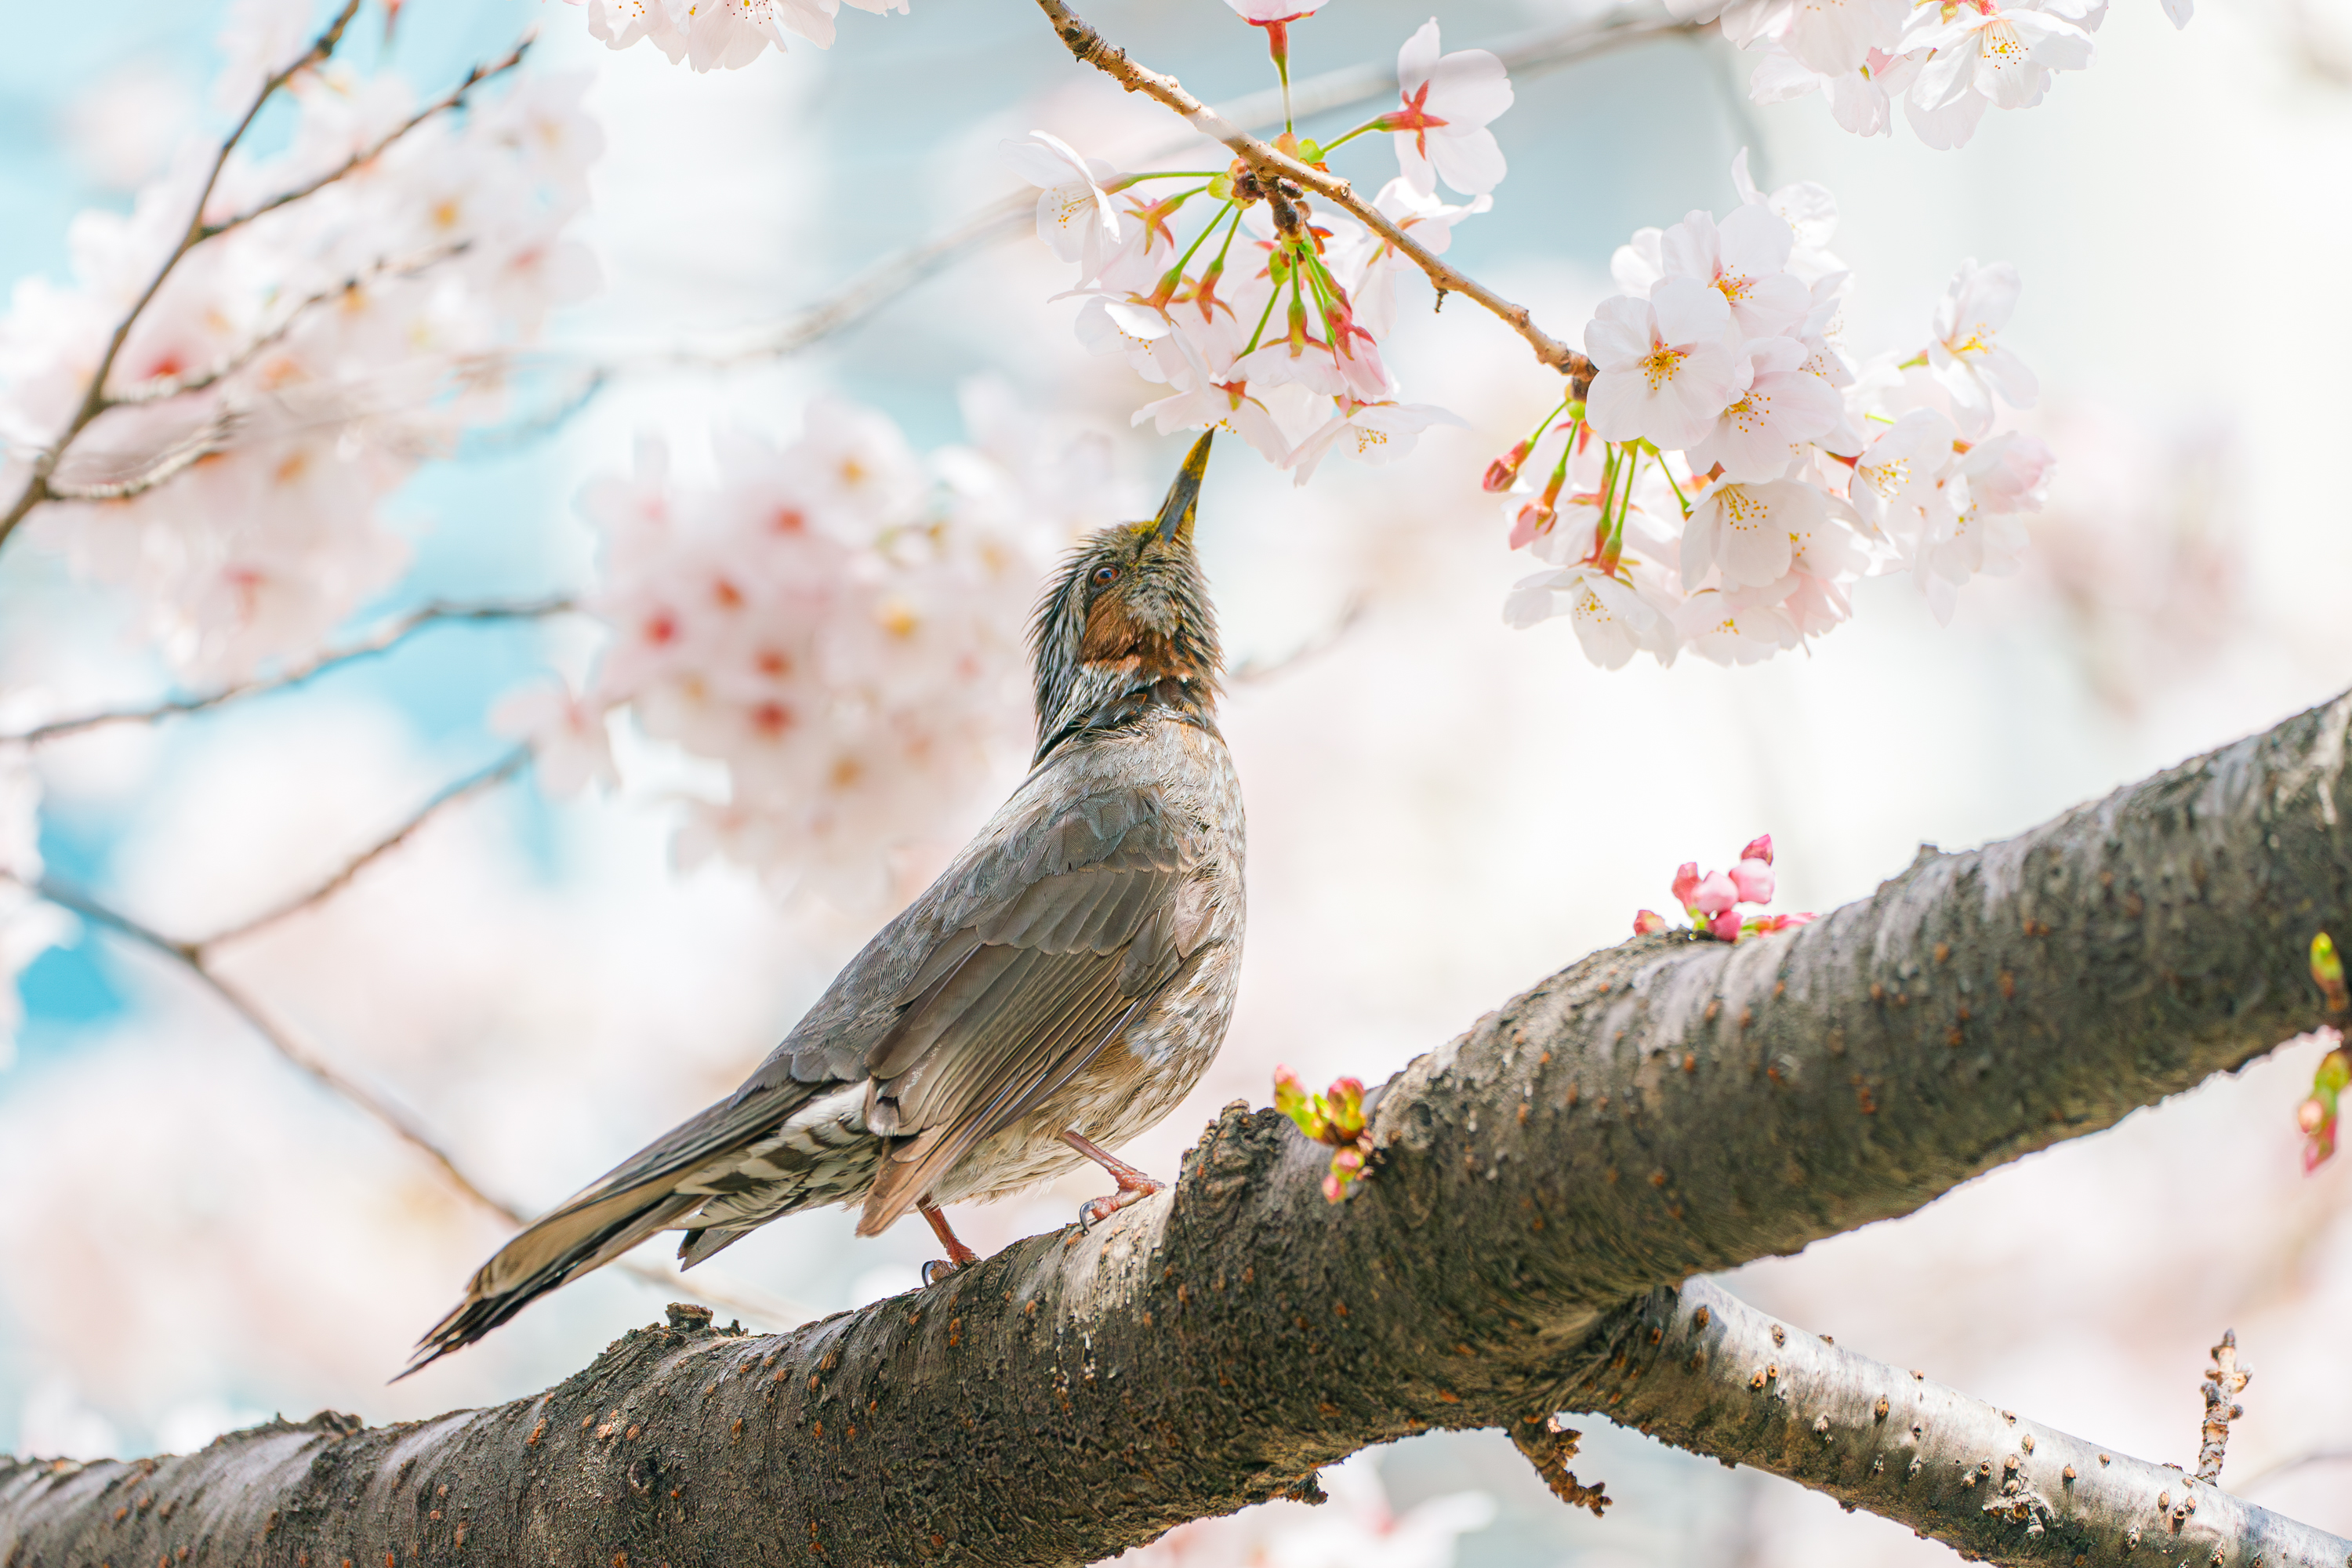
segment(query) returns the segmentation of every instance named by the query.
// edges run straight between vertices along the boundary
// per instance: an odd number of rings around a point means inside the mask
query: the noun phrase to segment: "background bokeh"
[[[2336,693],[2352,670],[2352,536],[2331,468],[2352,405],[2352,213],[2335,186],[2352,150],[2351,17],[2290,0],[2213,8],[2177,35],[2151,0],[2118,0],[2095,65],[1952,155],[1839,132],[1820,100],[1749,107],[1743,62],[1718,42],[1658,41],[1528,80],[1497,129],[1513,172],[1452,255],[1571,334],[1629,229],[1730,203],[1729,158],[1748,144],[1763,184],[1813,177],[1840,196],[1856,348],[1920,342],[1941,281],[1963,257],[2015,260],[2027,286],[2010,337],[2042,377],[2036,428],[2062,464],[2024,574],[1972,586],[1942,630],[1905,580],[1864,584],[1851,626],[1760,668],[1591,668],[1565,623],[1507,631],[1500,595],[1526,570],[1476,474],[1544,405],[1549,375],[1465,304],[1400,334],[1407,384],[1470,419],[1388,470],[1331,465],[1303,492],[1234,445],[1211,477],[1201,528],[1233,654],[1266,661],[1343,636],[1232,694],[1224,720],[1251,807],[1250,954],[1232,1037],[1193,1100],[1128,1153],[1163,1173],[1225,1100],[1265,1100],[1274,1064],[1378,1079],[1664,900],[1672,867],[1774,833],[1786,908],[1831,908],[1905,866],[1923,840],[1953,848],[1999,837]],[[177,969],[89,931],[22,977],[28,1020],[0,1084],[0,1451],[89,1455],[183,1449],[275,1410],[404,1418],[535,1391],[680,1293],[607,1269],[411,1382],[383,1383],[503,1233],[412,1151],[294,1074]],[[741,870],[668,865],[681,763],[625,732],[625,790],[551,804],[526,782],[448,815],[333,901],[226,953],[222,963],[329,1058],[415,1110],[500,1196],[541,1207],[737,1081],[887,912],[774,899]],[[2308,1041],[2099,1135],[2016,1163],[1923,1210],[1731,1276],[1738,1294],[1842,1342],[2151,1459],[2193,1458],[2206,1346],[2233,1325],[2254,1377],[2224,1482],[2315,1523],[2352,1531],[2352,1464],[2257,1473],[2313,1450],[2352,1447],[2352,1174],[2300,1172],[2293,1114],[2317,1053]],[[1109,153],[1165,139],[1156,113],[1076,68],[1030,8],[919,2],[910,17],[844,14],[839,43],[709,76],[594,45],[563,5],[409,0],[391,63],[428,88],[540,23],[542,68],[593,72],[588,104],[609,135],[586,227],[607,286],[551,331],[581,350],[695,341],[779,317],[1006,190],[994,143],[1038,126]],[[487,709],[537,669],[582,668],[593,643],[565,626],[446,629],[302,690],[194,721],[104,731],[42,750],[49,867],[170,931],[208,930],[304,886],[497,748]],[[1139,497],[1158,489],[1180,446],[1127,433],[1143,386],[1070,338],[1061,267],[1027,236],[972,257],[805,355],[731,372],[627,378],[543,437],[431,464],[399,499],[417,564],[379,611],[436,595],[530,595],[579,584],[593,550],[572,498],[655,429],[691,471],[720,424],[790,437],[807,397],[839,393],[887,411],[924,447],[958,437],[958,387],[991,375],[1041,414],[1099,423]],[[1470,1490],[1421,1536],[1475,1564],[1923,1563],[1944,1550],[1766,1476],[1721,1468],[1594,1422],[1579,1470],[1618,1499],[1605,1521],[1558,1506],[1496,1435],[1420,1438],[1360,1466],[1342,1501],[1401,1511]],[[37,9],[15,19],[0,76],[0,276],[62,273],[71,214],[123,200],[205,108],[219,6]],[[21,544],[0,558],[0,693],[38,687],[67,711],[164,689],[123,607]],[[725,1277],[811,1316],[909,1288],[930,1243],[919,1226],[854,1243],[845,1215],[785,1221],[728,1253]],[[1213,98],[1264,86],[1263,53],[1216,0],[1097,0],[1090,20]],[[1387,56],[1428,10],[1394,0],[1337,0],[1296,37],[1302,73]],[[983,1250],[1064,1221],[1093,1186],[1085,1178],[956,1219]],[[1460,0],[1440,15],[1451,47],[1506,37],[1571,15],[1540,0]]]

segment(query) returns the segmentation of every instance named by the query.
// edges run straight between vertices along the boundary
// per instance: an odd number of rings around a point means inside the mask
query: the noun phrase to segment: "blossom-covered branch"
[[[572,597],[562,595],[533,601],[478,603],[432,602],[401,614],[354,642],[331,647],[300,663],[266,678],[236,683],[199,695],[47,721],[11,736],[0,736],[0,743],[38,744],[111,725],[149,722],[199,712],[249,698],[296,689],[331,670],[391,652],[421,632],[445,626],[537,620],[571,612],[577,607]]]
[[[1109,43],[1063,0],[1039,0],[1040,6],[1076,60],[1103,71],[1129,91],[1141,91],[1234,152],[1265,187],[1277,192],[1286,184],[1330,200],[1420,268],[1441,294],[1459,292],[1502,320],[1527,341],[1539,362],[1562,373],[1574,384],[1590,378],[1593,369],[1583,354],[1538,328],[1529,311],[1448,264],[1391,216],[1357,195],[1349,182],[1307,163],[1231,123],[1188,91],[1175,78],[1146,68]]]

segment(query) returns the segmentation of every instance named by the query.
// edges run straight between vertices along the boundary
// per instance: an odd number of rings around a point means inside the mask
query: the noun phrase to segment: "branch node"
[[[2196,1479],[2217,1483],[2224,1462],[2231,1422],[2243,1415],[2243,1407],[2233,1401],[2251,1380],[2251,1370],[2238,1366],[2234,1330],[2227,1330],[2211,1352],[2214,1363],[2208,1368],[2200,1390],[2206,1409],[2200,1429],[2201,1441]]]

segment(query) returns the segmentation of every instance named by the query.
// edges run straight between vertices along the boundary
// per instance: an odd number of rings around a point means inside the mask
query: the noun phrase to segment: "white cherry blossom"
[[[1786,219],[1761,204],[1743,204],[1718,225],[1710,213],[1696,210],[1661,234],[1660,258],[1665,279],[1691,279],[1717,291],[1728,305],[1732,327],[1744,338],[1769,337],[1788,331],[1802,321],[1811,302],[1808,285],[1784,269],[1794,245],[1794,234]]]
[[[1003,160],[1015,174],[1040,189],[1036,211],[1037,233],[1061,260],[1080,263],[1079,287],[1093,281],[1125,237],[1121,216],[1108,187],[1117,183],[1119,173],[1102,160],[1084,157],[1051,133],[1039,130],[1022,139],[1008,139],[999,145]]]
[[[1956,433],[1949,419],[1932,409],[1914,409],[1877,431],[1865,447],[1853,470],[1848,496],[1862,521],[1871,528],[1896,531],[1911,529],[1943,507],[1939,479],[1952,462]]]
[[[1931,51],[1911,90],[1923,111],[1945,109],[1972,94],[2002,109],[2028,108],[2040,101],[2055,70],[2085,68],[2094,62],[2095,46],[2084,29],[2025,0],[2004,5],[1987,0],[1947,6],[1938,0],[1921,0],[1895,47],[1895,52]]]
[[[1429,405],[1401,405],[1393,402],[1360,403],[1343,398],[1336,416],[1303,440],[1286,460],[1297,485],[1306,485],[1326,455],[1335,449],[1374,467],[1394,462],[1412,451],[1421,432],[1434,425],[1464,426],[1465,422],[1444,408]]]
[[[1827,525],[1829,498],[1814,485],[1778,479],[1765,483],[1727,483],[1713,486],[1697,501],[1683,532],[1680,561],[1685,581],[1695,587],[1704,580],[1710,564],[1719,570],[1725,583],[1737,587],[1767,588],[1789,575],[1797,544]]]
[[[1617,296],[1602,300],[1586,331],[1586,350],[1598,370],[1587,398],[1587,418],[1592,430],[1609,441],[1647,439],[1661,447],[1683,448],[1703,438],[1738,392],[1741,368],[1721,342],[1730,323],[1730,309],[1723,293],[1685,277],[1660,281],[1647,300]]]
[[[1751,340],[1745,352],[1751,369],[1747,384],[1720,414],[1710,431],[1686,449],[1692,468],[1704,472],[1719,464],[1728,479],[1757,482],[1775,478],[1802,460],[1807,445],[1830,435],[1843,416],[1843,400],[1824,377],[1809,370],[1806,343],[1789,336]]]
[[[771,47],[784,52],[788,35],[795,35],[825,48],[834,41],[840,0],[585,0],[589,34],[615,50],[648,40],[674,63],[688,63],[696,72],[740,68],[760,58]],[[846,0],[857,8],[876,13],[906,12],[909,0]]]
[[[1506,600],[1505,617],[1509,624],[1523,628],[1562,615],[1570,621],[1586,658],[1603,669],[1621,669],[1639,651],[1651,650],[1664,661],[1671,659],[1675,644],[1674,626],[1668,616],[1626,584],[1593,567],[1579,565],[1523,579]]]
[[[1961,265],[1937,307],[1928,357],[1935,376],[1951,396],[1961,433],[1975,437],[1990,427],[1996,396],[2016,409],[2032,406],[2038,393],[2037,378],[2017,355],[1998,341],[2014,311],[2021,286],[2017,268],[2001,261],[1980,267],[1971,258]]]
[[[1488,124],[1511,106],[1513,94],[1504,65],[1492,52],[1476,48],[1441,55],[1439,26],[1433,18],[1416,31],[1399,52],[1397,71],[1402,106],[1381,118],[1381,127],[1391,131],[1403,179],[1423,195],[1433,194],[1437,179],[1466,195],[1487,195],[1503,180],[1507,164]]]

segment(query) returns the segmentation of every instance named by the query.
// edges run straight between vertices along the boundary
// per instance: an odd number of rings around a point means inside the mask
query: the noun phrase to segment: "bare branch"
[[[346,862],[318,884],[261,912],[188,944],[189,950],[200,956],[221,945],[243,938],[332,897],[367,867],[399,847],[446,808],[509,779],[530,760],[530,747],[518,746],[492,763],[442,788],[393,831]]]
[[[2251,1380],[2251,1370],[2239,1366],[2234,1330],[2226,1330],[2221,1342],[2212,1349],[2213,1363],[2200,1389],[2206,1409],[2200,1428],[2200,1447],[2197,1479],[2217,1483],[2224,1462],[2231,1422],[2243,1415],[2243,1408],[2233,1402]]]
[[[47,900],[174,962],[254,1031],[278,1056],[331,1093],[362,1112],[425,1157],[461,1196],[519,1230],[533,1217],[485,1189],[408,1109],[349,1075],[308,1047],[247,989],[212,968],[201,943],[176,941],[77,889],[47,879],[29,883],[1,868],[0,875]],[[809,1321],[815,1314],[803,1305],[705,1270],[691,1284],[698,1294],[779,1331]],[[634,1277],[667,1290],[680,1288],[678,1274],[652,1261],[628,1258],[620,1266]]]
[[[1272,190],[1286,183],[1335,203],[1420,267],[1441,294],[1461,293],[1499,318],[1527,341],[1538,361],[1568,376],[1574,387],[1589,384],[1595,369],[1584,355],[1538,329],[1528,311],[1451,266],[1354,193],[1350,182],[1306,164],[1231,123],[1186,90],[1175,78],[1144,68],[1105,39],[1062,0],[1037,1],[1078,63],[1094,66],[1131,91],[1140,91],[1177,113],[1199,131],[1227,145]]]
[[[1694,1280],[1678,1290],[1662,1289],[1616,1317],[1584,1347],[1583,1368],[1564,1402],[1708,1457],[1771,1471],[1951,1545],[1969,1559],[2017,1564],[2128,1562],[2144,1542],[2158,1563],[2339,1564],[2352,1543],[2223,1493],[2210,1478],[2124,1456],[1830,1342],[1751,1309],[1708,1281]]]
[[[477,64],[457,86],[422,108],[365,148],[356,152],[338,166],[271,196],[257,205],[219,221],[198,226],[191,246],[227,234],[273,211],[310,195],[370,163],[425,122],[462,106],[474,90],[485,83],[518,68],[535,40],[534,29],[527,32],[506,57],[487,66]]]
[[[1227,679],[1235,686],[1265,683],[1316,658],[1340,644],[1360,623],[1370,608],[1368,597],[1360,594],[1349,596],[1335,621],[1287,652],[1265,659],[1247,657],[1229,670]]]
[[[4,547],[26,515],[52,495],[47,482],[72,440],[106,407],[104,388],[114,363],[138,321],[184,256],[205,237],[203,214],[225,166],[267,102],[294,77],[331,57],[362,0],[348,0],[329,25],[298,59],[266,78],[213,160],[194,204],[187,229],[112,331],[87,383],[79,405],[58,437],[35,457],[22,489],[0,517],[0,547]]]
[[[204,370],[148,382],[122,393],[106,395],[108,408],[152,405],[205,390],[245,368],[259,354],[281,340],[311,310],[343,298],[372,282],[389,279],[403,279],[418,276],[440,263],[464,254],[470,247],[462,242],[433,248],[421,255],[398,261],[382,261],[366,271],[353,273],[339,284],[299,300],[281,314],[280,319],[230,354]]]
[[[239,411],[225,405],[217,409],[196,428],[148,458],[143,467],[119,479],[82,483],[68,482],[52,476],[43,483],[47,500],[62,502],[100,502],[128,500],[153,489],[205,458],[224,449],[243,418]]]
[[[421,631],[446,625],[539,619],[576,610],[577,601],[567,595],[540,600],[508,603],[432,602],[398,616],[354,643],[325,650],[306,662],[269,677],[239,683],[215,691],[141,707],[111,710],[49,721],[12,736],[0,736],[0,743],[37,744],[116,724],[152,721],[202,711],[246,699],[297,688],[332,669],[388,653]]]

